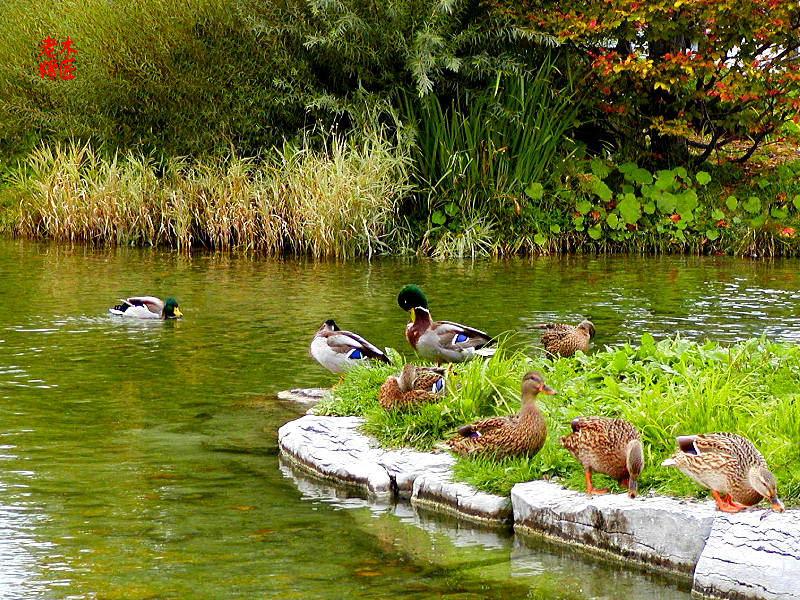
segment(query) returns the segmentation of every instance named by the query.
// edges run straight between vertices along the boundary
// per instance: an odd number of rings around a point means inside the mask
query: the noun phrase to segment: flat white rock
[[[771,600],[800,600],[800,512],[793,510],[781,514],[757,509],[734,514],[719,514],[715,520],[708,540],[695,570],[694,592],[707,596],[725,598]]]
[[[645,564],[690,575],[701,554],[715,517],[715,506],[713,502],[694,503],[665,497],[640,497],[632,500],[624,493],[591,496],[582,492],[565,489],[559,485],[544,481],[533,481],[514,485],[511,494],[516,531],[542,534]]]
[[[371,494],[377,496],[391,496],[395,494],[406,497],[410,497],[414,480],[423,473],[449,472],[454,461],[452,455],[421,452],[408,449],[388,450],[378,447],[375,441],[358,430],[363,421],[360,417],[338,417],[307,415],[282,426],[278,432],[278,442],[282,451],[296,461],[323,476],[361,487]]]
[[[331,394],[330,388],[298,388],[294,389],[284,390],[277,393],[277,397],[282,400],[296,402],[302,404],[313,404],[318,402]]]

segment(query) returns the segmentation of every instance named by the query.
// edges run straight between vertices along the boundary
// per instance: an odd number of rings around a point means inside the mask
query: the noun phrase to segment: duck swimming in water
[[[120,300],[120,304],[108,309],[112,315],[131,317],[142,319],[176,319],[182,317],[182,313],[178,308],[178,302],[173,298],[168,298],[164,301],[156,297],[148,296],[132,297]]]

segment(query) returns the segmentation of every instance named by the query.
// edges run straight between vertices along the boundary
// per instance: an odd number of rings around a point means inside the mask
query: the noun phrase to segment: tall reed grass
[[[545,55],[538,69],[532,75],[500,76],[486,89],[477,93],[463,93],[449,104],[444,104],[435,96],[430,96],[419,102],[405,98],[404,108],[408,120],[416,126],[417,147],[414,157],[421,188],[435,190],[443,201],[455,201],[461,209],[465,203],[482,207],[484,213],[495,217],[524,200],[524,188],[532,183],[547,184],[557,173],[557,162],[566,160],[558,154],[566,132],[573,126],[578,104],[572,81],[557,85],[558,72],[551,55]]]
[[[82,242],[139,245],[169,245],[184,249],[201,247],[219,250],[250,250],[278,254],[290,252],[320,257],[368,256],[383,251],[397,212],[397,204],[408,188],[407,157],[381,132],[372,132],[359,140],[330,137],[321,151],[313,149],[308,139],[281,147],[262,160],[232,157],[199,163],[177,158],[161,164],[147,157],[130,153],[105,158],[89,145],[71,144],[39,147],[10,179],[11,193],[19,199],[19,217],[14,229],[21,235]]]

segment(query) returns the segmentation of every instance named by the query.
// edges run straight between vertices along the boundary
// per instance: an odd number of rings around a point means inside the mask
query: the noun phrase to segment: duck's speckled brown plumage
[[[483,419],[458,429],[458,433],[445,442],[452,452],[461,455],[489,454],[498,458],[508,456],[533,456],[542,448],[546,437],[546,423],[536,404],[536,395],[540,392],[554,394],[553,390],[545,385],[539,372],[530,371],[522,378],[522,404],[519,414]]]
[[[588,352],[589,344],[590,340],[595,336],[595,330],[593,325],[590,321],[586,320],[575,326],[564,324],[557,324],[553,323],[535,326],[545,330],[541,337],[541,341],[544,346],[546,351],[552,354],[568,357],[572,356],[578,349],[585,353]]]
[[[559,439],[560,445],[567,449],[583,467],[586,473],[588,493],[593,493],[590,476],[592,471],[606,474],[616,479],[623,487],[627,487],[629,496],[635,498],[638,485],[638,477],[644,466],[643,452],[638,431],[633,425],[622,419],[599,417],[579,417],[571,421],[572,433]],[[595,490],[600,493],[604,490]]]
[[[662,466],[677,466],[682,472],[701,485],[711,489],[719,509],[732,513],[757,503],[765,497],[775,510],[782,511],[784,507],[778,498],[774,476],[770,472],[762,455],[748,439],[736,434],[724,432],[676,437],[678,448],[670,458],[663,462]],[[720,498],[718,494],[725,494],[725,498]]]
[[[407,410],[425,403],[437,402],[445,391],[444,382],[444,369],[428,367],[418,367],[409,363],[404,366],[400,374],[388,377],[381,386],[378,393],[378,399],[381,406],[387,410]]]

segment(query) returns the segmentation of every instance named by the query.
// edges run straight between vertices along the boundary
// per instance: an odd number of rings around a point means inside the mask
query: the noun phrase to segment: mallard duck
[[[156,297],[148,296],[132,297],[120,300],[120,304],[108,309],[111,314],[142,319],[173,319],[182,317],[182,313],[178,308],[178,302],[173,298],[168,298],[164,301]]]
[[[661,463],[662,466],[676,466],[686,475],[701,485],[710,489],[719,511],[734,513],[756,504],[763,498],[767,499],[774,510],[782,513],[784,506],[777,496],[776,481],[773,474],[768,470],[765,459],[752,443],[744,437],[733,433],[721,432],[676,437],[677,449],[671,457]]]
[[[325,321],[315,333],[309,346],[309,355],[320,364],[332,372],[341,373],[364,361],[374,360],[389,364],[390,360],[380,349],[360,336],[350,331],[341,330],[333,319]]]
[[[403,288],[398,296],[398,305],[409,313],[409,321],[405,330],[406,339],[421,358],[439,363],[446,362],[462,362],[472,359],[477,355],[491,356],[495,349],[486,347],[495,344],[495,340],[482,331],[449,321],[432,321],[426,297],[417,286],[410,285]]]
[[[484,454],[489,454],[495,457],[516,456],[533,456],[542,448],[546,437],[546,423],[536,404],[536,395],[541,392],[552,396],[555,392],[545,384],[542,377],[538,372],[530,371],[523,376],[521,390],[521,404],[520,413],[513,415],[487,418],[459,428],[456,435],[447,440],[446,444],[451,451],[462,456]]]
[[[577,350],[587,353],[589,346],[589,341],[595,336],[595,329],[591,321],[585,320],[576,326],[553,323],[538,325],[534,328],[546,330],[541,337],[541,341],[548,353],[568,357],[573,356]]]
[[[608,489],[594,489],[591,480],[592,471],[603,473],[615,478],[622,486],[628,488],[628,495],[632,498],[636,497],[638,486],[638,478],[644,466],[643,450],[637,429],[630,423],[622,419],[599,417],[580,417],[571,420],[572,433],[559,439],[559,444],[568,450],[577,461],[583,466],[588,494],[599,494],[606,493]]]
[[[444,368],[419,367],[407,362],[400,374],[388,377],[379,389],[378,398],[380,405],[387,410],[393,409],[398,410],[412,408],[421,404],[437,402],[445,392]]]

